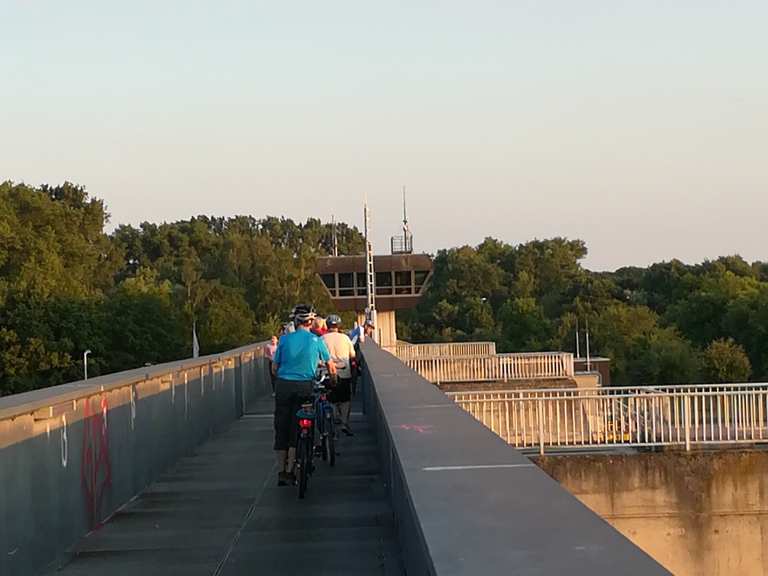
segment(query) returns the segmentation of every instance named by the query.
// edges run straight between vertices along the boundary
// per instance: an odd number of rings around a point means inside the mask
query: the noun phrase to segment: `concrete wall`
[[[364,346],[364,381],[361,387],[365,409],[376,432],[382,466],[394,512],[397,535],[408,575],[459,576],[564,575],[573,576],[651,576],[669,573],[562,488],[526,458],[461,409],[440,390],[391,355],[367,340]]]
[[[597,388],[602,386],[602,377],[600,373],[592,372],[589,373],[585,372],[575,372],[574,379],[578,388]]]
[[[599,376],[600,384],[606,387],[611,386],[610,359],[602,357],[594,357],[590,359],[589,370],[588,369],[586,358],[580,357],[582,358],[574,358],[574,368],[576,372],[597,373]]]
[[[541,379],[517,380],[505,382],[470,382],[448,383],[443,382],[436,385],[445,392],[464,392],[487,391],[525,390],[546,389],[552,389],[575,388],[578,386],[577,380],[568,378],[558,378],[556,379]]]
[[[196,446],[240,416],[247,400],[269,390],[261,344],[219,355],[149,367],[0,399],[0,573],[4,576],[26,576],[41,572],[46,566],[66,558],[83,535],[98,528],[102,522],[180,457],[193,452]]]
[[[768,574],[768,453],[763,451],[712,451],[696,453],[668,452],[646,454],[545,457],[539,461],[541,467],[573,494],[675,574],[682,576],[747,576]]]

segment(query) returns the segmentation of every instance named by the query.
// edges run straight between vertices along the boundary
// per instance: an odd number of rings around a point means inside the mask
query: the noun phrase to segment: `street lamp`
[[[84,352],[83,356],[84,372],[84,380],[88,380],[88,367],[87,363],[88,361],[87,357],[91,352],[90,348]]]

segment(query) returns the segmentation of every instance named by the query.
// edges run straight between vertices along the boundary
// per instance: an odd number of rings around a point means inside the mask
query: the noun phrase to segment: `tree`
[[[753,376],[761,381],[768,377],[768,284],[762,284],[756,292],[741,295],[729,302],[726,314],[723,322],[724,332],[742,346],[748,354],[753,371]]]
[[[668,322],[678,327],[684,335],[700,346],[705,346],[713,340],[729,335],[724,324],[730,304],[742,297],[746,298],[758,292],[761,283],[751,276],[740,276],[726,269],[724,264],[719,262],[707,264],[708,272],[697,279],[696,286],[683,299],[669,306],[665,317]]]
[[[573,298],[573,288],[587,275],[579,263],[587,254],[586,246],[582,240],[569,240],[565,238],[556,238],[548,240],[535,240],[518,246],[515,251],[513,268],[511,272],[515,280],[527,275],[525,285],[533,290],[533,294],[517,293],[518,296],[534,296],[549,317],[558,317]]]
[[[203,353],[214,353],[237,347],[254,340],[254,327],[255,321],[253,313],[244,298],[241,290],[216,284],[212,289],[208,296],[198,324],[201,349]]]
[[[627,375],[626,384],[641,385],[691,384],[698,381],[701,369],[698,353],[691,343],[677,333],[673,328],[656,328],[634,340],[627,361]]]
[[[744,349],[731,338],[716,340],[710,343],[703,353],[703,369],[705,381],[715,383],[732,383],[748,381],[752,371],[750,361]]]
[[[410,323],[410,331],[416,340],[464,340],[475,337],[487,337],[495,331],[494,309],[506,300],[505,273],[495,264],[485,258],[491,254],[489,239],[480,250],[468,246],[440,251],[435,259],[433,277],[430,288],[424,297]]]
[[[616,303],[605,307],[589,318],[589,326],[591,334],[592,354],[610,357],[612,370],[612,381],[618,384],[631,384],[630,367],[633,358],[636,354],[636,344],[643,338],[648,339],[653,332],[658,329],[658,316],[648,308],[640,306],[632,306],[621,303]]]
[[[665,262],[654,264],[647,269],[640,280],[640,290],[642,299],[646,302],[648,307],[659,314],[664,314],[668,307],[683,299],[691,291],[691,286],[696,280],[692,271],[677,259],[670,262]]]
[[[114,270],[119,266],[103,228],[107,216],[102,202],[89,197],[84,188],[67,183],[61,186],[35,188],[6,181],[0,185],[0,327],[0,394],[22,391],[80,378],[82,373],[79,359],[85,346],[99,347],[101,341],[98,303],[103,292],[112,287]],[[100,369],[96,362],[93,371]]]
[[[501,332],[500,351],[512,351],[516,352],[533,351],[548,349],[554,335],[552,323],[546,316],[543,309],[534,298],[526,297],[508,301],[502,307],[499,315],[501,323]]]
[[[6,293],[18,292],[21,298],[84,297],[95,294],[111,285],[114,262],[110,258],[110,243],[103,230],[107,217],[102,201],[89,199],[84,189],[68,183],[56,188],[44,187],[40,191],[22,184],[16,185],[6,181],[0,185],[0,277],[3,281],[2,291]]]
[[[125,280],[104,301],[104,322],[103,331],[106,342],[103,355],[107,360],[109,371],[116,371],[183,358],[190,355],[191,346],[188,342],[187,327],[183,310],[174,305],[173,288],[169,281],[159,279],[155,271],[147,268],[141,268],[137,276]]]
[[[332,226],[315,218],[300,222],[287,218],[242,215],[229,218],[203,215],[175,222],[118,227],[110,236],[103,231],[109,216],[103,203],[75,184],[35,187],[9,182],[0,183],[0,395],[78,379],[82,373],[82,351],[93,350],[89,366],[93,375],[189,356],[192,325],[196,320],[203,352],[219,351],[273,335],[296,302],[309,301],[326,313],[333,307],[315,271],[316,259],[333,250]],[[614,382],[622,384],[655,384],[729,379],[768,378],[768,262],[749,263],[738,256],[728,256],[691,266],[675,260],[641,268],[595,273],[581,267],[587,250],[581,239],[552,238],[513,245],[488,237],[481,244],[438,251],[430,288],[416,309],[398,315],[398,333],[415,341],[494,340],[501,351],[572,350],[575,325],[591,328],[592,353],[611,357]],[[336,224],[340,254],[362,254],[365,242],[357,228]]]

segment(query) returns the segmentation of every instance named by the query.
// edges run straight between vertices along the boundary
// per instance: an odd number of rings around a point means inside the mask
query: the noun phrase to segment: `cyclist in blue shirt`
[[[296,331],[282,336],[274,353],[272,369],[276,377],[275,388],[275,410],[274,417],[275,439],[274,446],[278,459],[278,485],[282,486],[295,482],[294,465],[298,423],[296,414],[303,403],[311,401],[313,390],[313,382],[319,363],[325,364],[332,376],[336,374],[336,367],[323,340],[313,334],[310,330],[316,315],[314,309],[307,305],[297,305],[294,309],[292,315]]]

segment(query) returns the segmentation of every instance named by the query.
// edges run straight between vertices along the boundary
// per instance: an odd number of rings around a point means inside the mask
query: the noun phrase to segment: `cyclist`
[[[364,328],[364,334],[365,338],[369,338],[374,339],[374,336],[376,328],[375,323],[373,319],[369,319],[365,321]]]
[[[354,330],[348,334],[353,344],[356,355],[356,360],[353,367],[353,372],[351,382],[351,394],[354,398],[357,394],[358,382],[362,376],[362,365],[361,344],[365,341],[366,337],[372,338],[375,330],[375,324],[372,319],[368,319],[360,326],[356,321]]]
[[[364,329],[362,325],[358,324],[358,322],[354,322],[353,328],[347,334],[354,346],[357,346],[358,341],[364,341]]]
[[[276,376],[275,391],[276,395],[274,418],[275,437],[274,448],[277,452],[278,464],[278,485],[282,486],[295,482],[294,468],[298,425],[296,414],[303,403],[311,401],[313,390],[313,382],[319,362],[327,365],[328,371],[332,376],[336,374],[336,366],[331,360],[329,352],[324,342],[309,331],[316,315],[312,306],[299,304],[293,309],[292,316],[296,328],[294,332],[283,335],[279,342],[273,358],[273,372]]]
[[[328,331],[322,338],[328,348],[332,361],[337,371],[337,382],[330,395],[330,400],[338,411],[342,426],[341,430],[348,436],[353,436],[349,423],[351,401],[352,361],[356,356],[354,347],[349,337],[340,330],[342,322],[340,317],[336,315],[330,315],[326,320]]]
[[[317,336],[322,337],[328,331],[325,319],[317,315],[314,320],[311,328],[311,332]]]
[[[278,341],[278,337],[274,334],[271,339],[269,344],[265,346],[264,352],[265,356],[268,360],[269,364],[271,385],[272,391],[272,396],[275,397],[275,376],[272,370],[273,358],[277,347]]]

